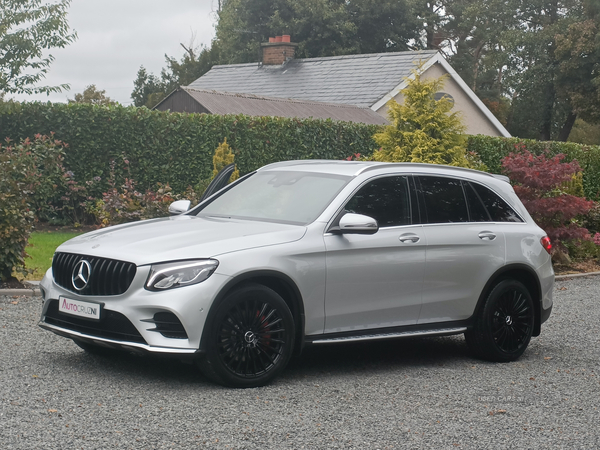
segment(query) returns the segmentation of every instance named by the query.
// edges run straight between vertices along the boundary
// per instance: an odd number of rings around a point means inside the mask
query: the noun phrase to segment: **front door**
[[[379,231],[372,235],[348,234],[325,234],[327,279],[325,306],[326,321],[325,326],[326,333],[371,329],[414,324],[418,321],[421,304],[421,293],[425,261],[425,236],[421,225],[412,223],[411,193],[408,176],[386,176],[369,181],[355,193],[345,206],[345,211],[373,217],[379,222]]]

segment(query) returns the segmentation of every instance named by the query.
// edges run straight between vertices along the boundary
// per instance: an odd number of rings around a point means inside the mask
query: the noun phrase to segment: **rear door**
[[[425,262],[425,238],[422,227],[413,217],[417,215],[415,194],[411,187],[413,182],[410,176],[387,176],[371,180],[362,186],[345,205],[345,210],[375,218],[381,228],[374,235],[344,234],[325,234],[327,279],[325,308],[326,318],[325,333],[381,328],[417,323],[421,304],[421,291]]]
[[[418,323],[429,323],[468,319],[472,315],[481,291],[494,272],[505,264],[505,238],[502,225],[492,221],[485,207],[469,182],[450,177],[421,175],[417,177],[418,181],[419,197],[422,207],[423,229],[427,242],[425,272],[423,286],[423,304]]]

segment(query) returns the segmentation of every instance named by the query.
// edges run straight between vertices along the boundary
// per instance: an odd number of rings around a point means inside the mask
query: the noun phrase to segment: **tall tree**
[[[165,55],[167,67],[162,69],[160,77],[148,72],[142,65],[139,69],[131,97],[134,101],[134,105],[139,107],[144,106],[152,108],[176,88],[187,85],[207,72],[218,59],[219,46],[215,45],[209,48],[203,47],[199,49],[193,47],[193,37],[189,45],[180,44],[186,50],[181,60]]]
[[[577,116],[592,124],[600,124],[600,3],[591,0],[583,3],[584,20],[572,23],[564,33],[556,36],[557,47],[556,56],[559,62],[557,76],[557,89],[562,96],[570,100],[571,110],[569,119],[573,124]]]
[[[450,54],[452,64],[479,96],[505,121],[511,133],[522,137],[565,140],[574,122],[573,107],[570,97],[562,87],[559,72],[561,57],[557,50],[557,37],[582,18],[582,0],[491,0],[484,2],[477,0],[447,0],[444,11],[448,18],[443,30],[448,40],[446,48]],[[506,111],[510,102],[510,111]]]
[[[311,57],[406,50],[409,46],[409,42],[417,37],[418,27],[408,0],[305,0],[301,1],[285,0],[228,0],[219,15],[219,19],[216,29],[216,41],[221,48],[221,63],[233,63],[254,62],[260,59],[260,44],[268,41],[269,37],[284,34],[291,35],[293,41],[298,43],[297,57]]]
[[[42,0],[3,0],[0,4],[0,92],[25,94],[59,92],[63,89],[68,89],[68,85],[50,86],[36,86],[45,77],[54,58],[51,54],[45,55],[45,51],[55,48],[62,48],[75,40],[77,34],[70,31],[67,20],[67,12],[71,0],[61,0],[56,3],[48,3]]]

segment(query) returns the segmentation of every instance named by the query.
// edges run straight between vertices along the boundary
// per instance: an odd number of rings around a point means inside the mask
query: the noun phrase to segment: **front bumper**
[[[90,344],[142,353],[148,353],[168,355],[195,355],[199,353],[200,343],[206,319],[216,295],[230,278],[216,273],[200,284],[156,292],[144,289],[150,266],[138,267],[136,275],[129,289],[123,295],[109,296],[82,296],[64,289],[53,282],[51,268],[46,274],[41,284],[45,299],[39,326],[58,335]],[[68,299],[101,304],[103,314],[99,322],[90,322],[93,326],[87,327],[75,323],[77,318],[58,311],[53,303],[63,297]],[[169,313],[175,315],[185,330],[185,338],[176,338],[160,331],[152,320],[157,313]],[[136,339],[130,339],[127,333],[103,333],[96,331],[105,326],[110,316],[118,316],[131,323],[128,327],[135,327]],[[58,314],[66,320],[57,320]]]

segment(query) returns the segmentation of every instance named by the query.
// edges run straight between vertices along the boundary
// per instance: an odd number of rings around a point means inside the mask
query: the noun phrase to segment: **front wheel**
[[[492,289],[475,320],[473,328],[464,334],[468,345],[477,356],[483,359],[500,362],[514,361],[522,355],[530,342],[534,325],[534,308],[533,301],[529,292],[523,284],[515,280],[508,279],[500,282]]]
[[[265,286],[257,284],[249,284],[229,294],[218,307],[207,323],[206,344],[207,353],[204,359],[200,361],[200,367],[209,378],[225,386],[245,388],[263,386],[276,377],[286,366],[292,354],[295,333],[293,317],[286,303],[276,292]]]

